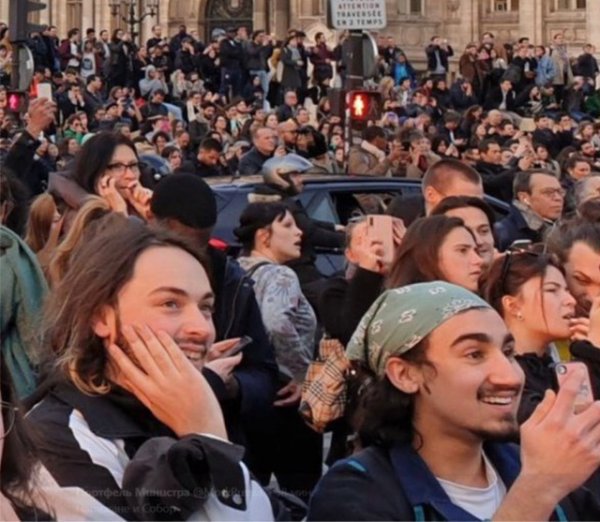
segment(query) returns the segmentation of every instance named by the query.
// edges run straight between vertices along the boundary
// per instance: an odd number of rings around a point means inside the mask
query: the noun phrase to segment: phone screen
[[[231,357],[236,355],[241,352],[244,348],[250,344],[254,340],[248,336],[243,336],[240,340],[235,346],[231,348],[227,351],[222,354],[222,357]]]
[[[52,88],[51,84],[49,83],[39,83],[37,87],[37,94],[38,98],[47,98],[48,100],[53,101]]]
[[[580,413],[589,407],[594,401],[593,393],[588,369],[584,363],[575,361],[576,362],[559,363],[554,366],[557,382],[560,387],[569,374],[576,368],[582,367],[584,371],[585,376],[581,384],[574,403],[574,413]]]
[[[393,221],[391,216],[385,215],[369,215],[367,218],[367,236],[370,238],[380,242],[383,248],[383,259],[384,263],[390,263],[393,261],[394,253],[393,230]]]

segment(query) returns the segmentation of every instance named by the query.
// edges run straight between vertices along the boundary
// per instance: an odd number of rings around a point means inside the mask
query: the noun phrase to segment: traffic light
[[[9,38],[11,42],[19,42],[26,41],[32,32],[40,32],[43,26],[38,24],[28,23],[28,17],[29,13],[45,9],[47,5],[42,2],[30,0],[10,0],[9,13]]]
[[[20,91],[7,91],[7,107],[8,111],[17,114],[22,114],[26,112],[28,107],[28,96],[26,92]]]
[[[369,121],[376,121],[381,117],[382,101],[382,97],[380,93],[375,91],[361,90],[357,90],[348,92],[346,103],[349,112],[350,124],[352,129],[356,130],[360,130],[364,129]]]

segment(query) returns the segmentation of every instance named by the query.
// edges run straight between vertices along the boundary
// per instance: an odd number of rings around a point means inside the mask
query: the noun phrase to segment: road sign
[[[386,0],[329,0],[329,26],[339,30],[372,30],[385,28],[387,25]]]

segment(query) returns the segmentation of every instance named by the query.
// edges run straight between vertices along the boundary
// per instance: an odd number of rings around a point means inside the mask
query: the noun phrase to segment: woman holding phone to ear
[[[275,474],[282,489],[299,495],[305,502],[321,474],[322,437],[305,425],[298,412],[302,386],[308,366],[313,358],[315,349],[316,317],[310,304],[302,292],[295,272],[283,264],[300,257],[302,233],[287,207],[280,203],[250,203],[240,217],[240,225],[234,232],[242,244],[243,254],[238,261],[254,281],[254,289],[266,330],[274,347],[280,374],[281,384],[274,403],[272,422],[264,424],[274,426],[273,432],[266,436],[265,443],[273,445],[271,451],[267,452],[273,461],[259,463],[265,468],[260,480],[268,484],[271,473]]]
[[[102,196],[113,211],[136,215],[145,219],[149,210],[149,201],[152,193],[140,184],[140,165],[138,155],[133,143],[124,136],[102,131],[90,139],[83,145],[75,160],[73,171],[69,174],[55,173],[50,176],[49,190],[58,201],[59,211],[65,211],[65,232],[69,229],[74,216],[90,194]]]

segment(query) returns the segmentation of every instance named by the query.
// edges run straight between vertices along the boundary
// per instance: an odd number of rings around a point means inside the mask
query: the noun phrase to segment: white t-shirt
[[[474,516],[482,520],[491,520],[493,516],[498,509],[506,494],[506,488],[502,481],[498,476],[494,468],[486,456],[483,454],[486,470],[486,474],[489,486],[485,488],[478,488],[466,486],[445,480],[436,477],[438,481],[446,493],[453,503]]]

